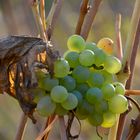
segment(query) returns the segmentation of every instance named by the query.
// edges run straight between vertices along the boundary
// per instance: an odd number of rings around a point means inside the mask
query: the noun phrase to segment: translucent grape
[[[94,71],[96,72],[90,72],[90,75],[87,82],[88,82],[88,84],[92,87],[96,87],[94,86],[100,87],[104,82],[104,78],[102,74],[98,72]]]
[[[115,88],[115,93],[118,94],[124,95],[125,93],[125,88],[123,84],[118,82],[117,82],[113,83],[113,84]]]
[[[71,91],[75,89],[76,85],[75,78],[74,80],[71,76],[67,76],[61,79],[60,80],[60,85],[64,86],[68,91]]]
[[[55,113],[60,116],[66,115],[68,112],[69,111],[65,109],[60,105],[62,104],[56,104],[56,106]]]
[[[118,73],[121,69],[122,65],[119,59],[113,56],[110,56],[106,57],[104,64],[104,67],[106,71],[112,74],[114,74]]]
[[[68,93],[66,89],[67,88],[65,88],[62,86],[55,86],[51,91],[50,95],[51,95],[52,100],[57,103],[61,103],[65,101],[68,97]]]
[[[75,68],[76,66],[80,65],[79,60],[79,53],[72,51],[70,51],[65,54],[65,58],[68,62],[71,68]]]
[[[87,91],[86,95],[86,99],[89,103],[94,104],[101,102],[102,98],[103,100],[103,95],[101,90],[99,88],[93,87],[95,88],[91,88]]]
[[[59,84],[59,83],[58,79],[54,78],[52,78],[49,76],[44,78],[43,78],[38,81],[38,86],[43,89],[47,91],[51,91],[51,89]]]
[[[113,85],[111,84],[105,84],[107,85],[103,85],[103,87],[101,89],[103,94],[103,98],[106,100],[110,100],[110,98],[112,98],[115,94],[115,89]]]
[[[73,78],[77,80],[76,81],[79,83],[83,83],[86,82],[89,77],[89,75],[90,73],[88,68],[82,66],[78,66],[73,70],[72,74]]]
[[[88,116],[88,120],[90,124],[94,126],[98,126],[102,124],[103,120],[103,115],[96,112],[94,112]]]
[[[95,61],[95,56],[93,51],[89,50],[85,50],[81,52],[79,56],[79,61],[81,65],[86,66],[91,66]]]
[[[54,73],[56,77],[61,78],[67,76],[69,72],[70,68],[70,65],[69,67],[68,61],[61,58],[61,59],[56,60],[54,64]]]
[[[112,113],[109,111],[107,113],[106,111],[103,115],[103,121],[101,125],[102,127],[107,128],[111,128],[116,122],[117,117],[116,114]]]
[[[116,95],[110,99],[108,103],[109,107],[109,109],[111,112],[119,114],[125,112],[128,108],[128,102],[126,98],[127,97],[125,97],[122,95]]]
[[[42,116],[47,117],[53,114],[55,110],[56,106],[56,104],[51,100],[50,96],[46,96],[42,98],[41,98],[37,105],[37,109],[38,113]]]
[[[102,40],[101,38],[97,44],[98,47],[103,49],[104,52],[108,54],[112,54],[113,52],[113,47],[114,49],[113,45],[114,43],[112,42],[114,41],[109,38],[102,38]]]
[[[98,49],[95,54],[95,64],[96,66],[100,66],[104,64],[106,58],[106,54],[100,49]]]
[[[71,110],[77,107],[78,103],[78,99],[77,98],[74,94],[70,93],[69,93],[68,97],[65,101],[61,103],[62,107],[67,110]]]
[[[67,43],[68,48],[73,51],[82,52],[80,51],[84,50],[85,46],[85,41],[81,36],[77,35],[73,35],[69,37]]]

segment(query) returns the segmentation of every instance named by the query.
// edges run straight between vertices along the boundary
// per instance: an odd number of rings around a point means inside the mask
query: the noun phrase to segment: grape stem
[[[125,95],[129,95],[127,96],[132,95],[137,95],[135,96],[140,95],[140,90],[126,90],[125,93]]]
[[[54,0],[54,1],[52,5],[51,9],[48,15],[46,22],[48,29],[47,27],[46,34],[47,38],[49,41],[51,37],[55,26],[57,22],[55,21],[57,20],[60,13],[60,12],[62,5],[62,1],[64,0]]]
[[[59,120],[60,128],[60,132],[61,140],[67,140],[66,129],[65,123],[64,116],[59,116]]]
[[[88,5],[89,0],[83,0],[80,7],[80,12],[77,24],[75,33],[79,35],[80,35],[82,26],[86,15],[88,11],[89,8]]]
[[[24,131],[26,127],[28,116],[26,115],[22,112],[19,125],[16,133],[15,140],[22,140],[24,133]]]
[[[89,10],[89,12],[87,14],[84,22],[83,25],[81,32],[81,36],[86,40],[90,31],[90,30],[92,26],[92,24],[96,15],[97,12],[100,4],[101,2],[101,0],[92,0],[91,7]]]
[[[117,54],[119,59],[122,60],[123,56],[122,44],[121,33],[120,29],[121,27],[121,14],[117,14],[116,17],[115,29],[116,31],[116,41],[117,49],[118,53]]]

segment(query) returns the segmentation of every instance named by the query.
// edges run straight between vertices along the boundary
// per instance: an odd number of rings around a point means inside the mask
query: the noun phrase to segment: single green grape
[[[65,101],[61,103],[62,107],[67,110],[71,110],[77,107],[78,103],[78,99],[77,98],[74,94],[70,93],[69,93],[68,97]]]
[[[104,100],[101,100],[101,101],[95,104],[95,111],[99,113],[103,113],[107,111],[109,109],[108,106],[108,102]]]
[[[73,35],[69,37],[67,43],[67,47],[68,45],[69,50],[80,52],[83,50],[84,50],[85,46],[85,41],[81,36],[77,35]]]
[[[103,120],[103,115],[96,112],[94,112],[88,116],[88,120],[90,124],[94,126],[98,126],[102,124]]]
[[[115,124],[117,119],[117,115],[109,111],[108,111],[104,113],[103,116],[103,121],[101,125],[102,127],[106,128],[110,128]]]
[[[97,86],[98,87],[102,86],[103,82],[104,84],[104,79],[103,75],[99,72],[95,72],[97,71],[93,72],[90,72],[90,75],[87,81],[89,85],[89,86],[93,87]]]
[[[79,53],[78,52],[70,51],[66,53],[64,57],[68,62],[71,68],[75,68],[76,66],[80,65],[79,58]]]
[[[122,66],[121,61],[117,58],[113,56],[109,56],[107,57],[106,58],[104,63],[104,67],[106,71],[112,74],[114,74],[118,73],[121,69]]]
[[[79,82],[76,86],[76,90],[78,90],[81,94],[82,92],[83,97],[84,96],[89,88],[89,85],[86,83],[80,83],[79,85]]]
[[[112,113],[116,113],[119,114],[125,112],[128,108],[128,103],[127,98],[122,95],[118,95],[120,94],[116,95],[113,97],[108,101],[109,109]]]
[[[77,107],[76,111],[76,115],[78,118],[78,119],[82,120],[87,118],[88,116],[88,115],[92,113],[94,109],[93,105],[89,104],[84,98],[80,106]]]
[[[42,98],[41,98],[37,104],[37,108],[36,108],[38,113],[42,116],[47,117],[53,114],[55,110],[56,106],[56,104],[51,100],[50,96],[46,96]]]
[[[106,100],[110,100],[110,97],[111,99],[114,95],[115,97],[115,89],[113,85],[111,84],[105,84],[107,85],[103,85],[101,89],[103,94],[103,98]]]
[[[62,104],[56,104],[55,114],[59,115],[60,116],[66,115],[68,112],[69,111],[65,109],[60,105]]]
[[[118,94],[124,95],[125,93],[125,87],[122,83],[116,82],[114,83],[113,84],[115,88],[115,93]]]
[[[47,91],[51,91],[51,89],[59,84],[59,83],[58,79],[54,78],[49,77],[51,76],[46,76],[48,77],[45,77],[39,80],[38,82],[38,86],[43,89]]]
[[[93,88],[89,88],[89,89],[86,94],[86,99],[90,104],[94,104],[98,103],[103,99],[103,95],[101,90],[99,88],[95,87]]]
[[[63,59],[63,58],[59,59],[54,62],[54,75],[58,78],[62,78],[68,75],[70,68],[68,61]]]
[[[78,101],[78,105],[81,105],[83,100],[83,96],[82,95],[79,91],[75,90],[71,92],[77,97]]]
[[[79,56],[79,61],[81,65],[86,66],[92,66],[90,65],[94,64],[95,60],[95,55],[93,51],[89,50],[85,50],[81,52]]]
[[[41,78],[46,78],[47,74],[48,75],[46,71],[44,70],[45,71],[38,69],[36,71],[35,69],[35,74],[38,80],[43,79]]]
[[[76,82],[75,79],[70,76],[65,76],[64,78],[60,79],[60,85],[64,86],[68,91],[70,91],[74,90],[76,86]]]
[[[65,101],[68,97],[68,93],[66,89],[67,88],[65,88],[62,86],[55,86],[51,91],[50,95],[51,95],[52,100],[57,103],[61,103]]]
[[[89,77],[90,73],[88,68],[86,67],[80,66],[78,66],[73,70],[72,75],[75,80],[76,78],[77,83],[82,83],[86,82]]]

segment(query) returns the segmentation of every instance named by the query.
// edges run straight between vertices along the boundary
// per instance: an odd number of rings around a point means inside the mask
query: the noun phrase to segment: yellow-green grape
[[[62,78],[68,75],[70,68],[68,61],[63,59],[63,58],[56,60],[54,64],[54,75],[59,78]]]
[[[101,38],[97,44],[98,47],[104,50],[105,53],[109,54],[113,54],[114,44],[113,40],[112,40],[109,38],[102,38],[102,40]]]
[[[103,121],[101,125],[102,127],[107,128],[111,128],[116,122],[117,117],[116,114],[113,113],[109,111],[108,111],[104,113],[103,116]]]
[[[69,111],[65,109],[60,105],[62,104],[56,104],[55,114],[59,115],[60,116],[66,115],[68,112]]]
[[[116,113],[119,114],[125,112],[128,108],[128,102],[126,97],[122,95],[117,94],[117,95],[114,96],[108,101],[109,109],[112,113]]]
[[[99,48],[97,46],[94,42],[86,42],[85,46],[85,50],[90,50],[96,53],[96,52]]]
[[[125,93],[125,87],[122,83],[116,82],[114,83],[113,84],[115,88],[115,93],[118,94],[124,95]]]
[[[106,71],[112,74],[114,74],[118,73],[121,69],[122,65],[120,60],[117,58],[113,56],[107,56],[104,63],[104,67]]]
[[[77,35],[73,35],[69,37],[67,43],[67,47],[68,45],[69,50],[80,52],[83,50],[84,50],[85,46],[85,41],[81,36]]]
[[[44,71],[39,69],[35,71],[36,76],[38,80],[43,79],[41,78],[46,78],[47,74],[48,75],[46,71],[44,69]]]

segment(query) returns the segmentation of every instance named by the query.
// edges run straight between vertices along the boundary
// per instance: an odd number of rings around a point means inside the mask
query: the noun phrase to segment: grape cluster
[[[54,66],[54,73],[53,77],[46,71],[38,70],[36,74],[38,79],[38,86],[35,90],[35,96],[34,100],[37,104],[37,109],[38,113],[42,116],[49,116],[53,114],[62,115],[66,115],[69,111],[73,110],[78,118],[82,120],[86,119],[94,126],[101,126],[106,128],[110,128],[115,124],[116,120],[116,115],[124,112],[128,109],[128,104],[127,100],[124,95],[125,91],[124,85],[116,81],[116,75],[121,69],[121,63],[119,59],[112,55],[112,42],[107,38],[100,40],[98,44],[85,42],[81,36],[77,35],[73,35],[68,38],[67,45],[69,49],[64,55],[64,57],[59,59],[55,61]]]

